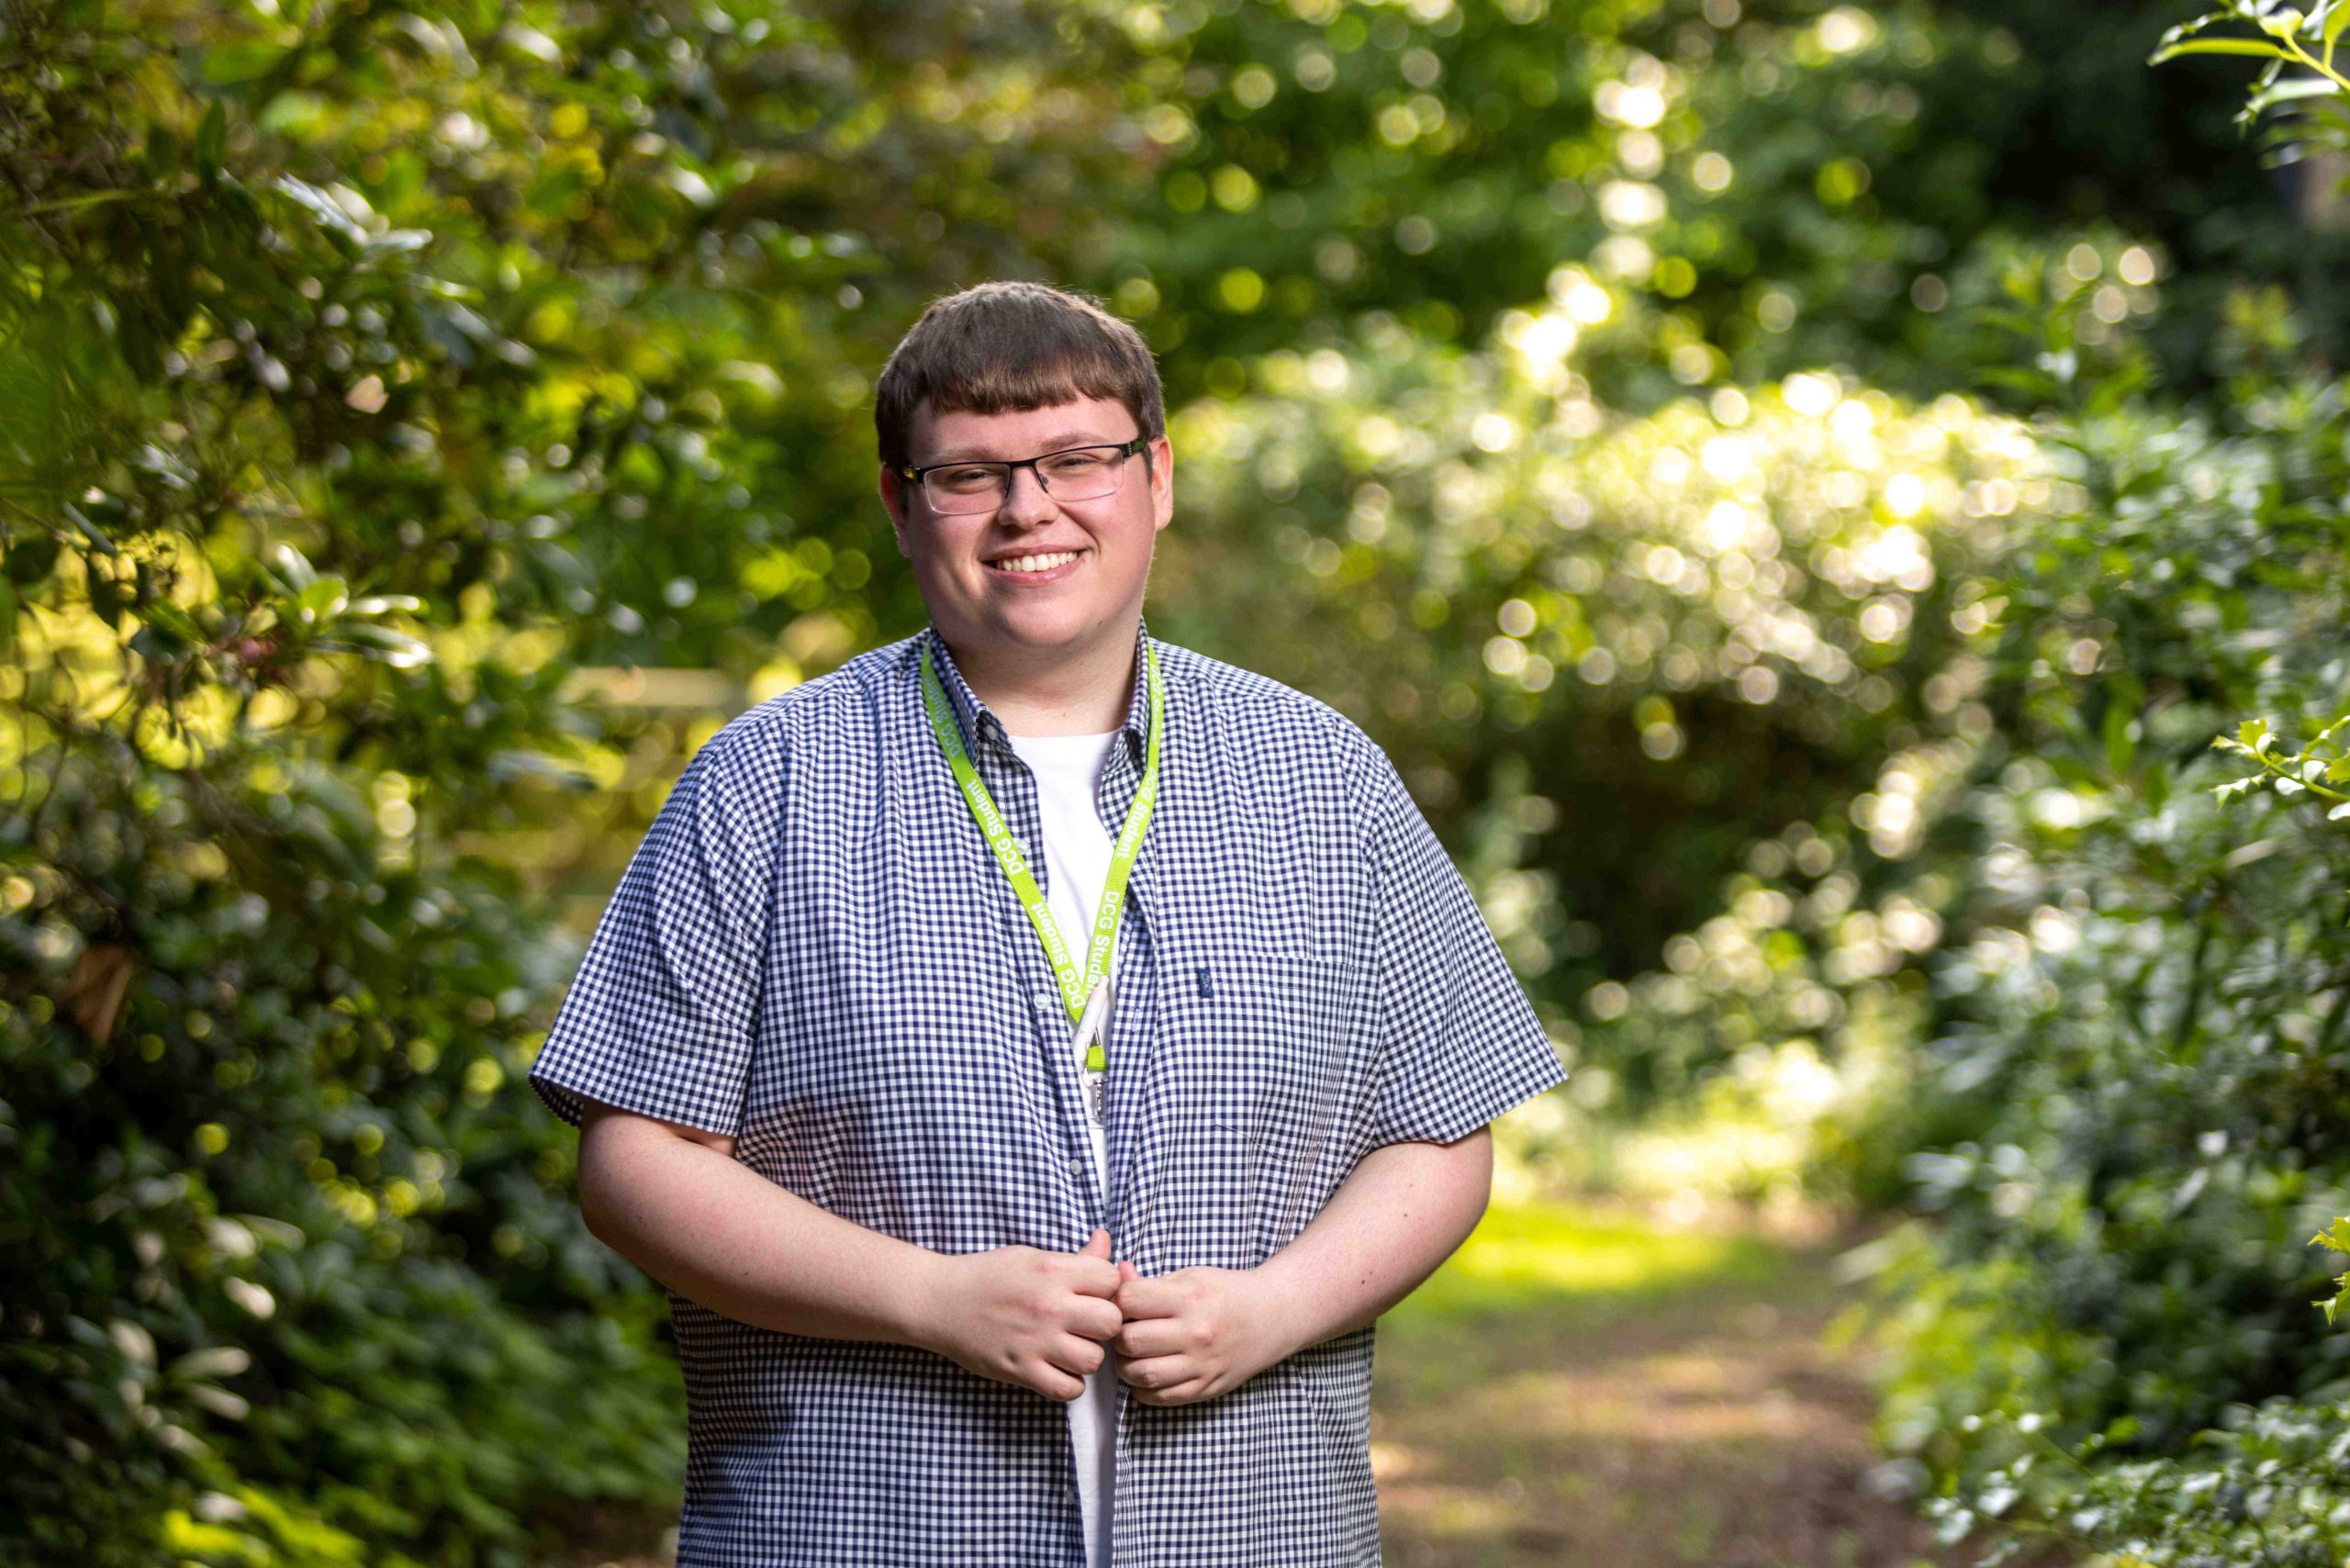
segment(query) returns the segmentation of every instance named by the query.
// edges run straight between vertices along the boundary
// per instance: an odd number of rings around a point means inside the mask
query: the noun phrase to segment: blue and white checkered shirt
[[[1194,1265],[1250,1269],[1293,1240],[1371,1148],[1402,1140],[1456,1141],[1565,1075],[1473,902],[1382,750],[1337,711],[1263,676],[1155,641],[1167,692],[1160,795],[1129,885],[1113,960],[1118,999],[1108,1042],[1110,1193],[1098,1190],[1069,1018],[1043,949],[968,812],[926,721],[917,679],[922,649],[932,646],[972,757],[1042,882],[1046,874],[1035,781],[929,631],[868,653],[730,722],[692,758],[623,874],[531,1075],[552,1109],[576,1124],[582,1097],[735,1137],[737,1159],[831,1213],[921,1247],[953,1255],[1017,1244],[1075,1252],[1100,1224],[1145,1277]],[[671,1294],[689,1402],[689,1451],[679,1547],[681,1568],[810,1568],[945,1563],[1085,1568],[1067,1406],[911,1346],[807,1337],[749,1327]],[[1118,1568],[1376,1565],[1381,1552],[1368,1439],[1374,1330],[1368,1326],[1301,1350],[1216,1399],[1181,1406],[1147,1406],[1120,1391],[1112,1537]],[[1149,712],[1139,658],[1127,719],[1105,767],[1098,809],[1114,832],[1136,790]]]

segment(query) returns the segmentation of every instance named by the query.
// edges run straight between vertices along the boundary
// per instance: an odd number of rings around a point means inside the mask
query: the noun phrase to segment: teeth
[[[1064,552],[1046,554],[1035,554],[1003,560],[993,563],[996,569],[1024,572],[1039,572],[1052,569],[1077,558],[1078,552]]]

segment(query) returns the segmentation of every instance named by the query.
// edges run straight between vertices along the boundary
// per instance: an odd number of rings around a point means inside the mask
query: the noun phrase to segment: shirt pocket
[[[1304,952],[1256,951],[1220,958],[1209,967],[1183,1012],[1184,1072],[1177,1092],[1176,1138],[1169,1178],[1178,1199],[1180,1265],[1252,1268],[1289,1243],[1318,1210],[1314,1173],[1322,1166],[1337,1111],[1350,1099],[1349,1081],[1360,1071],[1350,1054],[1350,972],[1334,960]]]

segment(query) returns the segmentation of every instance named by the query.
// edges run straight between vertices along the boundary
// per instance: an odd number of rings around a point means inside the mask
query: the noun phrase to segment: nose
[[[1012,522],[1026,525],[1047,521],[1058,512],[1058,505],[1045,489],[1034,468],[1014,468],[1010,475],[1005,498],[999,510],[999,516]]]

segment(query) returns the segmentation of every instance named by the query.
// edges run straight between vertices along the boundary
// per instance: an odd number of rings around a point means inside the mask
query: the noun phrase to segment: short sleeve
[[[579,1124],[584,1096],[625,1110],[731,1137],[739,1129],[772,904],[781,768],[770,729],[732,724],[696,752],[635,851],[603,913],[530,1075],[543,1099],[565,1122]]]
[[[1462,879],[1383,752],[1378,756],[1372,793],[1378,871],[1375,958],[1382,1031],[1370,1148],[1402,1141],[1452,1142],[1479,1129],[1516,1103],[1563,1083],[1567,1074]]]

